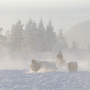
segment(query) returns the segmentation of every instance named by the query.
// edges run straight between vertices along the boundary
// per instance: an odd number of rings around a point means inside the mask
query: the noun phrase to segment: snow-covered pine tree
[[[59,49],[63,49],[63,32],[61,28],[59,31],[58,39]]]
[[[58,37],[58,43],[60,48],[58,49],[64,50],[68,48],[68,45],[66,39],[63,35],[63,33],[62,29],[60,29]]]
[[[87,48],[88,53],[90,53],[90,45],[88,45]]]
[[[36,45],[36,41],[37,37],[36,39],[37,28],[36,23],[30,19],[26,25],[25,29],[23,33],[23,50],[25,50],[27,52],[34,52],[35,51],[37,46]]]
[[[74,41],[73,40],[72,48],[73,50],[77,50],[78,48],[78,44]]]
[[[3,28],[1,26],[0,31],[0,50],[4,48],[5,48],[6,37],[2,34]]]
[[[11,29],[10,40],[10,49],[13,51],[21,51],[22,49],[22,35],[23,29],[23,25],[22,25],[20,20],[18,20],[18,22],[14,25],[13,25]]]
[[[37,25],[35,21],[33,21],[33,40],[34,44],[33,42],[33,48],[34,50],[38,50],[37,43],[38,42],[37,39],[38,41],[37,36]]]
[[[37,34],[37,40],[38,38],[37,42],[38,40],[37,47],[38,45],[38,50],[43,52],[44,51],[46,50],[45,46],[46,48],[45,43],[46,43],[45,36],[45,30],[42,19],[41,19],[39,23]]]
[[[66,50],[68,49],[68,46],[67,41],[65,37],[63,37],[63,49]]]
[[[54,46],[56,43],[56,33],[54,31],[51,20],[50,19],[48,26],[47,24],[46,33],[47,45],[47,51],[52,51],[54,47]]]
[[[10,46],[10,31],[8,29],[5,33],[5,37],[6,39],[5,44],[7,49],[9,50]]]
[[[1,26],[0,30],[0,34],[3,30],[3,29]]]

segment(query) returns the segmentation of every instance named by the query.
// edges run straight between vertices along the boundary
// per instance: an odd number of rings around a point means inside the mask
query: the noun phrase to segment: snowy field
[[[26,73],[29,71],[23,70],[1,70],[0,73],[0,88],[1,88],[0,90],[90,90],[90,72],[83,71],[79,72],[69,73],[71,72],[56,72],[40,73]]]

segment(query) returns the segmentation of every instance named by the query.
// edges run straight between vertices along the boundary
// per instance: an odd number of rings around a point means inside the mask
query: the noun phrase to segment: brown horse
[[[30,67],[31,69],[32,70],[36,72],[41,68],[41,63],[40,65],[39,61],[33,60],[32,59]]]
[[[72,61],[68,63],[68,70],[71,72],[77,71],[78,67],[78,66],[77,62],[72,62]]]

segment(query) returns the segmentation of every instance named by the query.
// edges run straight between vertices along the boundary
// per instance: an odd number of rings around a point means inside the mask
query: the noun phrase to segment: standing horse
[[[76,62],[72,62],[72,61],[68,63],[68,69],[70,72],[74,72],[77,71],[78,67],[78,63]]]

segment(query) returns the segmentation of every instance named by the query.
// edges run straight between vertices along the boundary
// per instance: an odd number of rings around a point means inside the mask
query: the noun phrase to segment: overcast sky
[[[31,19],[34,20],[38,23],[40,19],[40,17],[41,19],[42,17],[45,27],[50,19],[52,20],[52,23],[54,27],[55,32],[59,32],[58,31],[61,27],[64,31],[65,32],[70,28],[76,24],[78,24],[78,23],[83,21],[90,20],[90,0],[0,0],[0,27],[2,27],[6,30],[10,30],[12,25],[16,23],[18,19],[22,19],[21,20],[24,25],[28,20],[29,18],[33,18]]]

